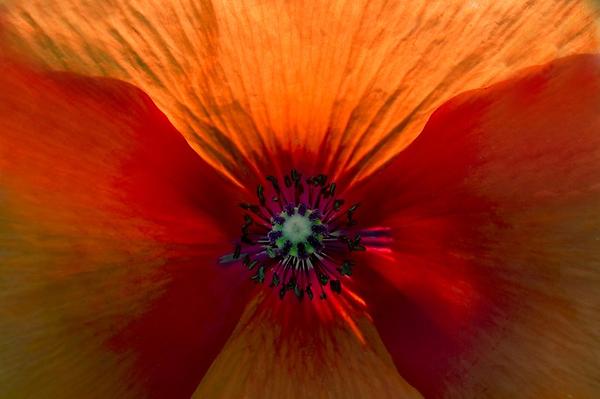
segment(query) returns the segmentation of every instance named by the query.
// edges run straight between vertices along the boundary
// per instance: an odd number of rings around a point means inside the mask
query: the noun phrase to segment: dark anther
[[[322,292],[320,296],[321,301],[322,300],[325,300],[327,297],[325,292]]]
[[[246,266],[248,266],[251,260],[251,258],[249,254],[246,254],[243,259],[243,264]]]
[[[242,209],[247,210],[249,210],[257,214],[259,213],[259,208],[257,205],[246,203],[242,203],[239,205]]]
[[[314,221],[321,218],[321,214],[319,210],[317,209],[316,209],[312,211],[312,212],[309,216],[309,220]]]
[[[349,211],[347,213],[347,224],[348,226],[352,226],[356,224],[356,222],[353,218],[353,213]]]
[[[321,284],[322,285],[326,285],[328,282],[329,281],[329,277],[326,275],[322,273],[318,273],[318,277]]]
[[[330,189],[331,185],[325,185],[321,190],[321,194],[322,194],[324,198],[328,198],[329,196]]]
[[[334,195],[336,188],[336,183],[331,183],[329,187],[329,195],[332,196]]]
[[[294,292],[299,301],[300,301],[303,299],[304,291],[300,289],[300,288],[297,283],[296,285],[295,283],[294,288]]]
[[[286,187],[288,188],[291,187],[292,183],[292,181],[289,176],[286,175],[284,178],[284,182]]]
[[[356,211],[360,206],[359,202],[354,204],[348,209],[349,210],[347,211],[352,213]]]
[[[312,301],[313,297],[313,294],[310,284],[306,287],[306,293],[310,300]]]
[[[290,251],[292,247],[292,243],[290,241],[286,241],[282,249],[281,248],[282,254],[286,255],[289,254]]]
[[[258,264],[258,261],[256,260],[252,260],[247,266],[248,269],[251,270]]]
[[[315,249],[318,250],[322,248],[322,244],[319,242],[317,238],[311,235],[307,238],[307,242]]]
[[[262,284],[264,282],[265,274],[265,267],[261,265],[258,270],[256,275],[252,276],[251,279],[257,282]]]
[[[288,204],[285,206],[285,210],[288,215],[291,216],[294,214],[294,208],[293,204]]]
[[[294,277],[292,277],[287,283],[286,285],[288,289],[292,289],[296,284],[296,281]]]
[[[240,244],[236,244],[235,251],[234,249],[233,259],[238,259],[240,256],[241,250],[241,246]]]
[[[298,214],[304,216],[307,210],[306,204],[302,203],[298,206]]]
[[[306,259],[308,255],[306,251],[305,244],[303,243],[298,243],[297,246],[298,253],[298,257],[302,259]]]
[[[323,186],[326,182],[327,180],[327,176],[323,174],[319,174],[316,179],[317,179],[318,186],[319,185]]]
[[[300,180],[300,176],[301,177],[296,169],[292,169],[291,172],[291,178],[294,182],[298,182]]]
[[[273,202],[279,202],[279,197],[277,196],[273,196],[272,199]]]
[[[252,218],[248,215],[244,215],[244,219],[245,219],[244,223],[242,226],[241,230],[243,235],[246,235],[249,227],[253,224],[253,222]]]
[[[321,224],[317,224],[319,225],[313,225],[311,228],[313,232],[317,234],[321,234],[326,233],[327,229],[325,225]]]
[[[280,231],[271,231],[268,233],[268,237],[271,243],[275,243],[275,241],[283,236],[283,233]]]
[[[341,282],[338,280],[331,280],[330,283],[330,289],[334,292],[338,294],[342,293],[341,292]]]
[[[335,211],[338,211],[344,203],[344,200],[342,199],[338,199],[334,201],[333,207]]]
[[[279,292],[279,298],[282,299],[283,299],[287,291],[287,289],[286,285],[282,285],[282,287]]]
[[[280,187],[277,180],[274,176],[267,176],[266,179],[271,182],[272,185],[274,189],[277,193],[280,193]]]
[[[348,241],[350,248],[351,251],[364,251],[367,249],[362,245],[361,244],[361,238],[360,234],[356,234],[352,242]]]
[[[279,277],[277,273],[273,273],[272,277],[272,281],[270,285],[270,287],[277,287],[279,284]]]
[[[347,224],[350,226],[354,225],[357,223],[356,222],[353,218],[353,213],[358,209],[360,205],[359,203],[355,203],[348,209],[347,214],[347,220],[348,220]]]
[[[345,275],[350,276],[352,275],[352,272],[353,262],[349,260],[344,260],[340,269],[339,267],[338,270],[339,271],[341,275]]]
[[[257,196],[261,205],[264,206],[266,201],[265,202],[264,191],[264,187],[261,185],[263,184],[258,184],[257,189]]]
[[[284,224],[285,220],[284,218],[278,215],[274,215],[276,216],[273,216],[273,222],[280,225]]]

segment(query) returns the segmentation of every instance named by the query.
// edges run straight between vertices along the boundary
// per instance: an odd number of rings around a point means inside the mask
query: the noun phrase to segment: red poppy
[[[5,397],[391,397],[592,397],[598,393],[599,348],[600,114],[600,58],[595,55],[569,55],[596,49],[593,14],[583,3],[550,1],[517,6],[511,2],[420,4],[355,3],[218,3],[112,1],[105,4],[82,1],[66,2],[31,1],[4,7],[0,86],[0,346],[0,396]]]

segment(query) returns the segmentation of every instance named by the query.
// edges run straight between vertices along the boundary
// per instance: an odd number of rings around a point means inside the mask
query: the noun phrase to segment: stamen
[[[320,290],[319,299],[327,299],[326,288],[339,295],[342,291],[342,278],[351,278],[355,262],[348,257],[355,251],[362,251],[366,249],[361,242],[361,235],[353,227],[356,223],[354,216],[360,204],[354,204],[343,211],[344,200],[336,197],[337,186],[335,182],[327,182],[328,177],[322,173],[304,178],[298,170],[292,169],[288,175],[283,176],[284,187],[279,185],[279,180],[274,176],[267,176],[265,180],[271,183],[265,187],[262,183],[257,185],[256,194],[259,204],[241,203],[239,207],[252,214],[245,214],[239,241],[236,245],[232,258],[241,261],[248,270],[254,270],[251,280],[260,285],[266,280],[270,281],[269,286],[273,288],[279,287],[279,296],[282,300],[288,291],[292,291],[299,302],[306,296],[311,302],[315,295],[313,286]]]

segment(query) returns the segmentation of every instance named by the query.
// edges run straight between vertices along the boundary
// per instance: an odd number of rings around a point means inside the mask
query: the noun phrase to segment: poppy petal
[[[598,244],[600,225],[600,56],[583,55],[560,59],[548,65],[530,68],[513,79],[456,97],[435,111],[420,136],[385,169],[360,189],[365,199],[362,209],[370,213],[362,217],[380,228],[363,259],[371,268],[356,268],[356,275],[380,333],[402,376],[427,397],[594,397],[598,390],[600,311],[600,252]]]
[[[362,342],[347,327],[342,319],[325,318],[316,312],[312,302],[292,303],[283,302],[271,295],[266,298],[262,296],[248,306],[234,332],[195,392],[194,398],[309,398],[314,397],[349,398],[384,397],[421,398],[420,394],[400,377],[371,322],[363,316],[357,319],[357,325],[367,342]]]
[[[196,154],[143,92],[126,83],[104,78],[86,78],[64,73],[45,73],[4,61],[0,62],[0,354],[0,397],[189,397],[238,320],[246,301],[240,273],[217,266],[218,257],[231,249],[227,241],[239,228],[224,215],[231,203],[231,183],[219,175]]]
[[[450,1],[320,0],[284,2],[257,1],[129,0],[94,1],[26,0],[9,2],[5,7],[6,40],[23,52],[53,68],[86,74],[118,77],[145,89],[189,142],[209,162],[240,182],[260,158],[269,157],[269,163],[277,162],[277,154],[302,147],[323,157],[321,163],[364,176],[384,164],[415,138],[434,109],[449,98],[465,90],[478,88],[506,78],[518,69],[567,55],[598,49],[594,13],[587,1],[558,0]]]

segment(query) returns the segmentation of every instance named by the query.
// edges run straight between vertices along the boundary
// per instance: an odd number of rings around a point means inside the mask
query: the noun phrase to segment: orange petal
[[[420,394],[404,381],[398,374],[378,335],[371,322],[363,316],[357,319],[357,324],[366,339],[364,345],[347,327],[343,320],[324,320],[318,317],[311,303],[287,303],[282,307],[277,307],[281,302],[272,295],[267,298],[260,297],[247,307],[242,318],[228,342],[209,370],[194,394],[194,398],[319,398],[323,397],[342,398],[385,398],[389,397],[410,398],[421,398]]]
[[[239,228],[218,216],[231,207],[229,182],[218,176],[190,147],[144,93],[125,83],[107,79],[82,78],[71,74],[46,74],[0,61],[0,354],[0,397],[189,397],[237,321],[245,303],[244,290],[235,292],[243,277],[233,270],[218,269],[217,258],[230,249],[227,241]]]
[[[596,397],[598,392],[598,332],[600,328],[600,246],[600,56],[574,56],[525,71],[523,75],[494,86],[460,95],[436,110],[421,135],[381,173],[372,177],[364,188],[363,219],[388,229],[393,242],[388,248],[369,248],[363,258],[373,269],[356,268],[356,280],[362,283],[362,296],[370,307],[377,327],[402,376],[428,397],[523,397],[527,398]]]
[[[204,159],[240,181],[245,158],[252,166],[255,160],[300,147],[323,154],[323,162],[366,175],[404,148],[419,133],[432,111],[453,95],[506,78],[516,70],[561,56],[597,48],[593,10],[587,1],[560,0],[448,1],[323,0],[272,2],[259,0],[227,1],[201,1],[119,0],[103,1],[26,0],[9,2],[5,7],[6,39],[17,49],[54,68],[121,78],[144,88]]]

